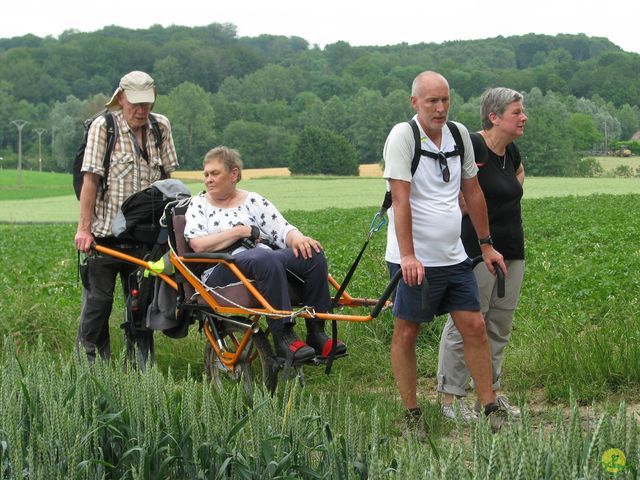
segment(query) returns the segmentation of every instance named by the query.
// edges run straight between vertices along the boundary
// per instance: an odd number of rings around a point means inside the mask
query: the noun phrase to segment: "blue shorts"
[[[425,267],[425,273],[428,284],[429,294],[429,305],[427,309],[422,309],[422,285],[408,286],[401,278],[398,284],[394,296],[393,313],[395,317],[408,321],[418,323],[432,322],[434,316],[458,310],[469,311],[480,311],[479,293],[475,277],[473,273],[471,260],[468,259],[456,265],[440,267]],[[400,265],[393,263],[387,262],[391,278],[400,269]]]

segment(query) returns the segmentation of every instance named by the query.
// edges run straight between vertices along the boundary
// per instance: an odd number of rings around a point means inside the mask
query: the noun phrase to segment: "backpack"
[[[113,222],[112,232],[115,237],[128,240],[133,240],[147,244],[164,243],[166,240],[167,230],[159,223],[167,204],[175,200],[191,196],[191,191],[178,179],[166,179],[154,182],[151,186],[131,195],[124,201]]]
[[[412,129],[414,138],[414,154],[411,165],[411,174],[414,175],[420,162],[421,156],[428,156],[431,158],[438,159],[437,154],[422,149],[419,128],[415,119],[412,119],[408,122]],[[461,165],[464,161],[464,154],[465,156],[464,144],[459,130],[455,123],[451,121],[447,121],[447,125],[455,141],[455,148],[450,152],[446,152],[445,155],[447,158],[458,155],[460,157]],[[381,211],[382,215],[392,206],[392,199],[391,192],[387,191],[385,195]]]
[[[88,134],[91,125],[99,116],[104,116],[106,123],[107,132],[105,153],[103,158],[104,174],[100,179],[102,194],[103,198],[107,189],[109,169],[111,157],[115,144],[116,136],[116,126],[113,114],[105,109],[84,121],[84,133],[82,142],[79,146],[74,159],[72,171],[73,175],[73,186],[77,198],[79,201],[82,188],[84,176],[84,172],[81,171],[87,142]],[[157,150],[159,150],[163,141],[162,133],[159,126],[156,116],[150,113],[149,116],[154,136]],[[165,170],[161,167],[163,178]]]

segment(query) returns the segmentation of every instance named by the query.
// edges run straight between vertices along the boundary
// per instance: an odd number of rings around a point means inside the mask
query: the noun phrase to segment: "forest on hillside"
[[[522,92],[529,118],[525,135],[518,142],[530,175],[594,175],[593,164],[583,159],[594,149],[603,151],[631,138],[640,128],[640,55],[622,50],[607,39],[577,35],[527,35],[466,41],[355,47],[341,41],[319,48],[302,38],[277,36],[239,37],[233,24],[212,24],[206,27],[156,26],[141,31],[110,26],[94,33],[67,31],[58,37],[41,38],[31,35],[0,40],[0,155],[4,168],[17,164],[19,133],[14,120],[27,121],[22,130],[22,159],[27,168],[37,168],[40,155],[45,170],[68,171],[83,133],[83,121],[101,108],[126,71],[145,70],[155,78],[159,96],[154,110],[169,116],[182,169],[198,169],[205,151],[219,143],[239,148],[248,168],[298,165],[313,152],[319,159],[330,157],[335,167],[348,166],[341,174],[354,173],[353,165],[379,162],[386,135],[393,125],[412,116],[409,100],[411,82],[418,72],[434,69],[447,77],[453,91],[450,118],[464,123],[472,130],[479,129],[479,97],[487,87],[506,86]]]

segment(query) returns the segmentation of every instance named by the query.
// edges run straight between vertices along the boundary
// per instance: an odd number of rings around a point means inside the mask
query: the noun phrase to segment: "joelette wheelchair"
[[[333,299],[334,311],[355,311],[357,307],[371,307],[367,314],[331,313],[316,313],[313,305],[298,304],[301,279],[292,275],[289,282],[289,292],[294,306],[291,311],[274,309],[256,288],[252,279],[246,277],[235,265],[234,257],[226,253],[193,253],[184,237],[185,215],[189,198],[166,204],[162,224],[168,233],[166,253],[160,261],[135,258],[112,248],[96,245],[96,251],[139,265],[139,275],[150,272],[156,276],[155,296],[165,298],[154,298],[149,308],[156,310],[147,314],[147,329],[161,329],[169,335],[178,338],[187,334],[190,325],[198,325],[206,338],[204,360],[206,374],[215,384],[222,385],[224,377],[241,382],[248,391],[258,382],[262,382],[271,391],[275,390],[279,377],[288,378],[295,376],[304,382],[302,365],[293,365],[288,359],[277,356],[270,340],[269,330],[261,319],[289,317],[324,320],[335,322],[368,322],[377,317],[383,309],[391,305],[388,300],[401,276],[401,271],[393,277],[378,298],[353,298],[344,290],[350,274],[341,285],[329,274],[327,281],[337,294]],[[202,271],[216,264],[222,264],[234,274],[238,281],[215,288],[205,285],[200,278]],[[153,325],[153,315],[160,313],[170,320],[159,327]],[[319,359],[314,359],[311,363],[320,364]],[[336,343],[335,332],[332,343]],[[330,355],[329,364],[334,359]],[[358,309],[362,313],[368,310]]]

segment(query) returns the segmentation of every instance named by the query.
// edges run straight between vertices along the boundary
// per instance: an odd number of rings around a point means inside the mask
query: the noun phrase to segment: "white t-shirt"
[[[473,178],[477,173],[473,149],[468,131],[464,125],[457,123],[464,144],[465,156],[463,168],[458,155],[446,159],[450,173],[449,183],[443,180],[442,168],[439,161],[423,155],[412,178],[411,165],[414,153],[414,140],[412,128],[406,121],[394,126],[387,138],[384,148],[383,156],[385,163],[384,177],[389,189],[389,179],[411,182],[410,200],[412,217],[412,230],[415,256],[422,264],[430,267],[455,265],[465,260],[467,256],[460,238],[461,230],[461,212],[457,201],[462,178]],[[435,153],[452,151],[456,145],[448,126],[443,126],[442,133],[441,148],[437,148],[418,123],[421,140],[421,149]],[[395,230],[393,207],[388,211],[389,221],[385,259],[393,263],[400,264],[400,253]]]

